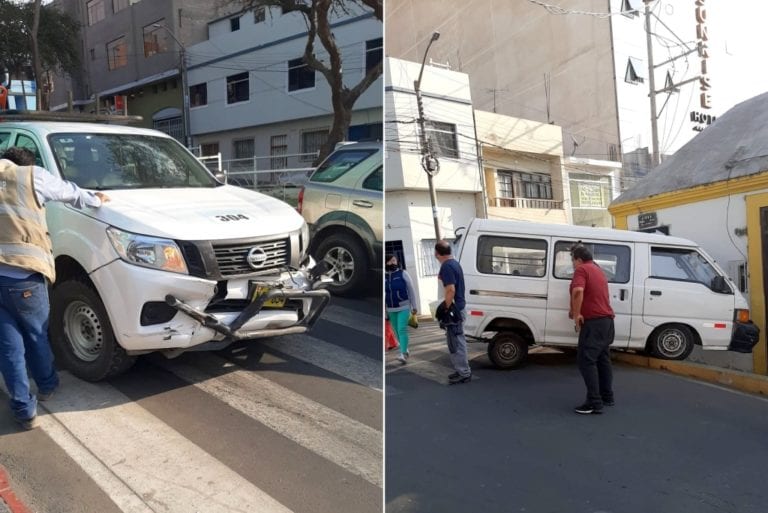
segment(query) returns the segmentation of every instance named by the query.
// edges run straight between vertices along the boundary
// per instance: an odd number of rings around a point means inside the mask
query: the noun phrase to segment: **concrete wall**
[[[420,63],[432,31],[440,31],[441,37],[430,49],[429,58],[440,63],[449,63],[452,70],[469,73],[475,107],[487,111],[494,111],[493,90],[496,90],[496,112],[516,117],[544,122],[552,121],[563,127],[564,154],[571,154],[573,149],[572,133],[578,144],[574,155],[606,159],[611,144],[618,150],[619,143],[615,87],[609,21],[591,16],[555,16],[536,4],[524,1],[466,0],[388,0],[386,6],[387,56]],[[606,0],[575,0],[567,3],[569,9],[603,12],[608,8]],[[551,76],[550,119],[547,119],[547,101],[544,84],[544,73]]]

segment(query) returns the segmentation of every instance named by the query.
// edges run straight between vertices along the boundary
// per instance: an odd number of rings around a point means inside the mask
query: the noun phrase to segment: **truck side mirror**
[[[710,287],[714,292],[726,294],[731,294],[732,290],[725,277],[717,275],[713,278]]]

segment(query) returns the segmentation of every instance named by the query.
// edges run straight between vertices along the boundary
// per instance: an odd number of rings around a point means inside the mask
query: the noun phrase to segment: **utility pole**
[[[425,51],[419,74],[417,79],[414,83],[414,88],[416,96],[418,113],[419,138],[421,154],[421,165],[427,175],[434,228],[435,232],[436,240],[441,240],[440,226],[438,213],[436,193],[433,181],[433,176],[439,172],[439,162],[437,158],[433,153],[432,148],[427,139],[425,129],[425,123],[423,103],[420,89],[422,76],[428,52],[432,44],[439,39],[440,33],[434,31]]]
[[[180,69],[182,84],[183,109],[182,113],[184,137],[184,142],[186,147],[191,149],[192,142],[191,140],[190,117],[190,106],[189,93],[187,79],[186,48],[170,29],[167,26],[155,23],[153,27],[164,29],[174,40],[178,45],[180,49]]]
[[[660,162],[658,133],[655,79],[655,69],[653,61],[653,48],[651,28],[651,15],[650,4],[652,0],[645,0],[645,27],[647,42],[648,64],[648,76],[650,93],[651,126],[652,148],[652,167],[657,167]]]

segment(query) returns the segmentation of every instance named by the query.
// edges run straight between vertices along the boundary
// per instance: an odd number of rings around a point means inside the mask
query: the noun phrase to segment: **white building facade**
[[[209,39],[188,49],[188,82],[190,94],[190,124],[195,146],[199,146],[203,156],[220,154],[223,160],[241,162],[241,168],[249,168],[248,158],[260,169],[302,168],[311,165],[332,124],[333,113],[330,88],[322,74],[309,69],[302,61],[307,39],[307,27],[302,14],[294,12],[283,15],[279,8],[262,7],[241,12],[209,23]],[[371,12],[351,6],[347,14],[332,17],[332,31],[337,45],[341,48],[345,81],[352,88],[382,59],[382,25]],[[380,140],[382,132],[382,81],[378,78],[355,103],[348,140]],[[318,39],[315,52],[320,60],[329,60]]]

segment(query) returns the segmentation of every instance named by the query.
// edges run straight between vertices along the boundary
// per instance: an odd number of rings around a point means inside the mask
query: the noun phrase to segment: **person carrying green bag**
[[[387,254],[385,258],[385,298],[387,315],[397,336],[400,346],[400,354],[397,359],[405,365],[409,356],[408,345],[408,328],[410,318],[418,313],[416,306],[416,297],[411,278],[405,270],[400,268],[397,257],[393,254]]]

